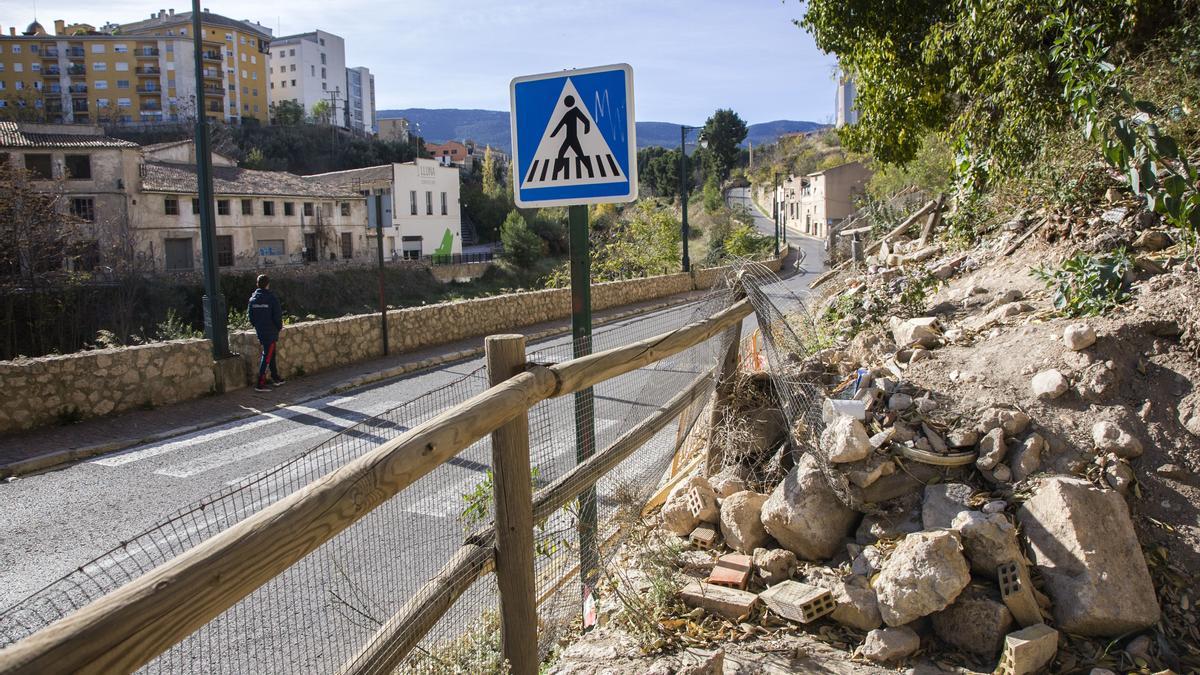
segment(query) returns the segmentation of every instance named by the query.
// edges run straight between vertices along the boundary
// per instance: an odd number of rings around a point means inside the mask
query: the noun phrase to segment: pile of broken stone
[[[1123,495],[1129,482],[1118,468],[1136,451],[1120,429],[1099,424],[1093,432],[1107,485],[1072,476],[1037,473],[1044,441],[1021,411],[996,406],[946,424],[933,414],[939,404],[931,392],[915,390],[894,361],[872,369],[840,350],[826,350],[796,367],[801,376],[820,379],[841,397],[825,401],[819,446],[808,448],[778,485],[752,485],[748,471],[737,463],[709,476],[692,475],[674,489],[660,510],[663,527],[691,543],[684,572],[693,577],[679,595],[684,603],[740,623],[761,609],[797,625],[829,620],[865,634],[857,654],[888,665],[907,660],[935,638],[980,665],[1007,674],[1040,672],[1054,662],[1062,632],[1100,638],[1128,637],[1157,623],[1161,609]],[[930,347],[939,336],[929,319],[895,322],[892,337],[909,352]],[[1086,329],[1071,327],[1065,341],[1076,350],[1090,345]],[[803,439],[793,438],[793,447],[804,447]]]

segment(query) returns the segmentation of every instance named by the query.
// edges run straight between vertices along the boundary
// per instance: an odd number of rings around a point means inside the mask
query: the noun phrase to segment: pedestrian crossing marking
[[[627,178],[620,168],[608,143],[604,138],[570,78],[567,78],[536,151],[522,187],[560,187],[625,182]]]

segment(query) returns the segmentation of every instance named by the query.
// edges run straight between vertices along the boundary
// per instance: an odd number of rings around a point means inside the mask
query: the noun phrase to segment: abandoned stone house
[[[857,208],[855,200],[864,193],[865,186],[872,174],[870,169],[856,161],[801,176],[792,176],[780,184],[777,194],[780,211],[780,222],[792,230],[826,239],[830,228],[835,226],[851,215]]]

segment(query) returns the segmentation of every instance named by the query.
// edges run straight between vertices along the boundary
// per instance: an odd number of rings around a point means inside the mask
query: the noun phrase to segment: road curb
[[[169,430],[136,439],[114,441],[81,448],[57,451],[0,465],[0,479],[18,478],[142,444],[158,442],[254,416],[265,412],[260,410],[223,416],[219,419]],[[273,406],[269,410],[277,410],[379,382],[484,355],[483,346],[448,353],[391,367],[383,370],[339,382],[324,390]],[[662,302],[596,319],[595,325],[601,325],[660,310],[695,302],[702,298],[694,297]],[[527,341],[532,342],[570,333],[570,325],[526,334]]]

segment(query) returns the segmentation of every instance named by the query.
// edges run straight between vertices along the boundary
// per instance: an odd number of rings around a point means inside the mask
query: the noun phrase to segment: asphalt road
[[[0,529],[0,607],[8,607],[167,519],[169,515],[223,490],[232,493],[208,508],[171,520],[150,545],[128,546],[83,571],[89,579],[125,579],[239,519],[457,401],[485,388],[482,359],[475,359],[111,454],[55,471],[0,485]],[[386,617],[459,546],[465,526],[461,519],[463,497],[483,480],[490,456],[483,442],[435,472],[313,554],[289,574],[261,590],[215,623],[206,639],[184,641],[158,669],[164,672],[289,672],[330,670],[371,632],[371,618]],[[713,364],[711,348],[697,358],[678,358],[655,369],[642,369],[596,388],[597,445],[602,447]],[[571,402],[563,399],[545,403],[530,413],[534,460],[544,481],[560,475],[575,462]],[[603,349],[673,329],[696,319],[713,308],[693,303],[606,325],[596,332],[595,349]],[[823,268],[819,241],[795,238],[806,253],[795,274],[768,289],[781,305],[791,305]],[[570,341],[564,337],[530,345],[531,360],[552,361],[569,359]],[[653,481],[651,461],[631,468],[626,480]],[[655,442],[662,446],[675,435],[671,426]],[[601,501],[610,496],[616,486],[601,484]],[[396,410],[400,403],[424,396],[419,404]],[[264,473],[288,461],[285,470]],[[385,418],[355,426],[382,413]]]

